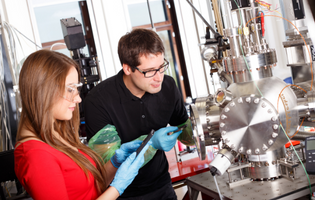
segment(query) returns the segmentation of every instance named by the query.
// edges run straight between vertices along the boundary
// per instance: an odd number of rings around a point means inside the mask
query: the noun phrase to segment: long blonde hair
[[[60,53],[48,50],[40,50],[31,54],[25,61],[20,72],[19,85],[20,93],[22,101],[22,111],[17,134],[17,142],[27,137],[22,138],[21,131],[24,129],[28,130],[35,134],[37,138],[43,141],[54,148],[64,153],[72,159],[85,173],[88,178],[88,170],[94,176],[97,187],[100,193],[106,190],[105,173],[104,164],[99,156],[89,148],[80,142],[79,137],[79,128],[80,120],[78,104],[77,104],[71,120],[57,120],[52,124],[53,119],[51,110],[54,104],[59,100],[60,96],[65,90],[65,81],[70,68],[75,67],[78,72],[78,77],[80,80],[80,70],[76,62],[65,55]],[[95,168],[94,166],[85,156],[69,147],[64,144],[53,135],[53,131],[58,132],[63,139],[73,146],[90,156],[95,162],[97,167]]]

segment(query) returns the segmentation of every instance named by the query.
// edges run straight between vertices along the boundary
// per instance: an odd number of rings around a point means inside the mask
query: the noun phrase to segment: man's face
[[[136,69],[133,73],[128,65],[129,71],[129,75],[125,70],[126,77],[124,81],[127,87],[131,92],[134,95],[140,98],[147,92],[152,94],[157,93],[161,90],[162,84],[164,77],[164,73],[157,72],[153,77],[147,78],[139,71],[146,72],[152,70],[156,70],[163,66],[164,62],[164,55],[162,54],[155,55],[153,54],[148,54],[150,55],[138,57],[141,64],[137,67],[139,70]]]

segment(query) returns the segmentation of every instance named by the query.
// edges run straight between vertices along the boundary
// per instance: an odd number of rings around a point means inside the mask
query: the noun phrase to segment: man
[[[115,126],[122,143],[129,142],[143,135],[147,135],[152,129],[157,130],[152,139],[153,143],[152,146],[158,150],[152,160],[139,170],[139,173],[132,183],[125,191],[119,199],[152,199],[161,200],[165,199],[176,200],[177,198],[172,186],[170,176],[168,172],[168,163],[164,151],[168,151],[175,145],[177,136],[167,134],[167,132],[176,130],[178,128],[172,127],[163,128],[169,124],[173,126],[177,126],[186,122],[188,118],[182,97],[172,77],[163,74],[169,65],[168,61],[164,59],[164,47],[162,42],[158,35],[153,31],[144,29],[136,29],[121,37],[118,46],[118,52],[121,64],[123,69],[116,75],[110,78],[97,85],[87,96],[85,100],[84,109],[88,139],[92,137],[95,133],[108,124]]]

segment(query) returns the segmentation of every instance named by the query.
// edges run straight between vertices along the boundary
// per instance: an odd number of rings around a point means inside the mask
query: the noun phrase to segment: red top
[[[35,140],[30,140],[20,144],[14,151],[15,161],[15,172],[19,180],[28,193],[35,199],[56,200],[56,199],[65,200],[81,200],[96,199],[99,195],[92,175],[89,171],[89,180],[86,176],[83,170],[69,157],[63,153],[55,149],[43,142]],[[80,151],[78,151],[86,157],[96,166],[94,161],[87,155]]]

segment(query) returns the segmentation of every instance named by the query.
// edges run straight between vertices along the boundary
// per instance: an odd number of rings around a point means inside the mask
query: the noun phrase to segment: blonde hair
[[[28,56],[23,65],[20,73],[19,86],[22,103],[22,111],[17,134],[17,141],[27,138],[27,137],[22,138],[21,131],[24,129],[28,130],[35,134],[37,138],[43,141],[54,148],[64,153],[72,159],[85,173],[88,178],[88,171],[94,176],[97,187],[101,194],[106,188],[104,163],[103,163],[101,158],[93,151],[79,141],[79,133],[80,117],[78,105],[77,104],[71,120],[57,120],[52,124],[53,119],[51,110],[53,106],[58,100],[65,89],[65,81],[69,71],[73,67],[75,67],[78,73],[78,77],[80,80],[80,70],[76,62],[65,55],[54,51],[46,50],[39,50]],[[69,147],[64,144],[53,135],[53,130],[59,133],[61,137],[71,145],[77,148],[92,158],[96,164],[96,169],[94,166],[85,156]]]

